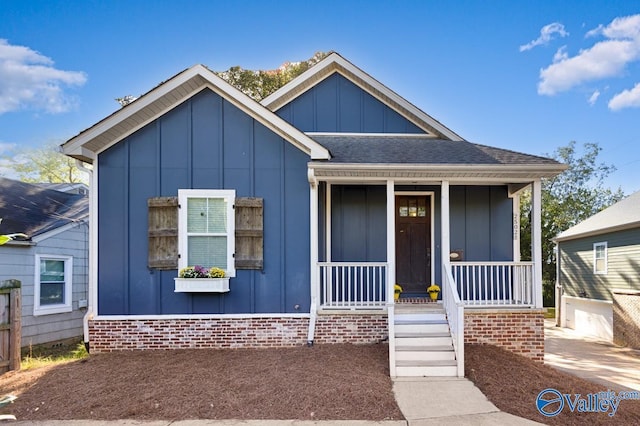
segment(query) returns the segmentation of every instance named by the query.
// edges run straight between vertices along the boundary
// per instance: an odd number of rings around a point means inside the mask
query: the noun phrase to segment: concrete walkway
[[[640,390],[640,351],[616,346],[610,343],[583,336],[570,329],[555,326],[555,320],[545,320],[545,364],[593,382],[603,384],[603,390]]]
[[[489,401],[486,397],[470,380],[462,378],[395,378],[393,388],[398,405],[406,419],[406,424],[410,426],[437,425],[534,425],[538,423],[506,413],[502,412]],[[436,394],[439,398],[430,398]]]

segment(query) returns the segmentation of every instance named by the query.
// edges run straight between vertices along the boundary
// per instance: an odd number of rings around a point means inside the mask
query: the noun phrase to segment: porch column
[[[449,263],[450,249],[450,214],[449,191],[449,181],[442,181],[441,186],[441,263]]]
[[[534,264],[534,280],[533,284],[534,298],[534,303],[536,308],[543,308],[542,289],[542,246],[541,242],[542,238],[541,223],[541,181],[537,180],[532,183],[531,230],[531,246],[532,260]]]
[[[386,223],[387,231],[387,280],[387,303],[389,304],[393,303],[394,287],[396,280],[396,273],[395,240],[395,186],[394,181],[388,180],[386,184],[386,208],[387,219]]]
[[[389,368],[391,377],[396,377],[395,339],[395,331],[394,320],[395,316],[394,299],[394,286],[396,282],[396,267],[395,244],[395,185],[393,180],[387,180],[386,185],[386,217],[387,253],[387,290],[386,294],[389,347]]]
[[[308,169],[308,179],[310,186],[309,194],[310,210],[310,291],[311,295],[310,308],[310,317],[308,333],[308,344],[312,344],[314,339],[316,317],[320,292],[319,285],[318,250],[318,183],[315,177],[313,169]]]
[[[512,224],[513,228],[513,262],[521,262],[520,237],[520,197],[519,193],[512,196],[513,208],[513,220]]]

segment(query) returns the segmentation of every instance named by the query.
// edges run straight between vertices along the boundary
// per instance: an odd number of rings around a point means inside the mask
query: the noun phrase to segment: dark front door
[[[426,287],[431,284],[431,224],[429,198],[423,195],[397,195],[396,200],[396,282],[402,286],[404,293],[420,293],[426,295]]]

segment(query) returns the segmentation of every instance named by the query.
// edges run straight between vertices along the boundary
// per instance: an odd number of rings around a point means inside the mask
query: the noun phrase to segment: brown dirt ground
[[[640,425],[640,400],[629,400],[621,401],[617,413],[612,417],[602,413],[572,413],[566,405],[558,416],[547,418],[538,412],[535,405],[538,394],[548,388],[553,388],[564,394],[581,394],[584,398],[588,394],[593,394],[608,390],[602,386],[538,363],[495,346],[487,345],[465,345],[465,374],[500,410],[542,423],[554,425]]]
[[[123,352],[92,355],[86,359],[52,367],[6,373],[0,377],[0,395],[11,393],[19,397],[13,404],[0,409],[0,414],[14,414],[18,420],[117,419],[160,420],[213,419],[295,419],[312,420],[335,419],[404,419],[393,396],[388,367],[388,346],[383,344],[365,346],[343,345],[328,345],[279,349],[183,350]]]
[[[51,367],[6,373],[0,377],[0,395],[11,393],[20,396],[14,403],[0,410],[0,414],[14,414],[19,420],[84,419],[104,420],[121,419],[150,420],[222,419],[293,419],[310,420],[339,419],[370,420],[404,419],[394,399],[388,372],[387,344],[365,346],[333,345],[279,349],[193,350],[130,352],[92,355],[87,359]],[[563,425],[640,424],[640,401],[623,401],[613,419],[601,413],[571,413],[566,407],[557,417],[547,418],[536,412],[535,401],[538,393],[545,388],[554,388],[564,393],[585,395],[606,390],[601,386],[539,364],[491,345],[466,345],[466,374],[500,410],[543,423]]]

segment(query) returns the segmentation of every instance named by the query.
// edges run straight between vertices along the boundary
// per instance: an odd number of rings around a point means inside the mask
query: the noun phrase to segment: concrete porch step
[[[396,361],[396,375],[399,377],[453,377],[457,375],[457,362],[453,360],[403,361]]]
[[[395,350],[396,348],[396,353],[408,351],[413,352],[423,352],[446,351],[454,351],[453,344],[449,345],[440,345],[418,346],[408,346],[396,345]]]
[[[397,346],[416,346],[420,347],[431,346],[445,346],[452,345],[453,342],[451,336],[446,333],[430,333],[429,337],[425,334],[406,334],[402,336],[396,335],[395,341]]]
[[[402,322],[395,321],[395,332],[397,337],[399,333],[400,334],[411,334],[434,333],[449,333],[449,324],[445,321],[437,321],[424,323],[422,322]]]
[[[399,360],[395,363],[397,367],[427,367],[431,366],[436,367],[457,366],[457,362],[454,360],[426,360],[422,361],[414,360]]]
[[[445,311],[441,304],[397,304],[393,306],[396,314],[412,313],[440,313],[444,315]]]
[[[395,354],[396,364],[401,361],[419,362],[424,361],[449,360],[450,361],[455,360],[455,353],[452,348],[451,350],[417,351],[404,350],[400,351],[396,350]]]

